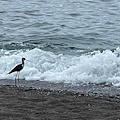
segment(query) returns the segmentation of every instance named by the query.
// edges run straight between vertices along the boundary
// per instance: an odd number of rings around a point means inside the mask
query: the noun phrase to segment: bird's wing
[[[19,71],[23,68],[22,65],[23,64],[20,64],[16,66],[7,74],[9,74],[13,72]]]

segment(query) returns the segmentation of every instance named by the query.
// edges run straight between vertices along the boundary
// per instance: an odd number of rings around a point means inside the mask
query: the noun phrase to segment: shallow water
[[[35,1],[29,0],[30,1],[22,0],[18,0],[14,1],[10,0],[8,1],[1,1],[0,8],[0,17],[1,15],[0,24],[1,25],[0,32],[0,48],[7,49],[31,49],[37,47],[46,50],[56,52],[69,53],[70,49],[73,53],[74,50],[88,50],[86,51],[93,50],[114,49],[120,46],[119,40],[120,24],[120,13],[119,6],[120,2],[117,0],[112,0],[108,1],[98,0],[96,2],[92,0],[84,0],[80,1],[74,0],[64,0],[61,2],[57,0],[50,1],[48,0],[33,0]]]

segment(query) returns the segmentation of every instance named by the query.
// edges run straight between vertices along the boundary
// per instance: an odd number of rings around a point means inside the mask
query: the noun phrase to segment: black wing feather
[[[20,64],[16,66],[7,74],[9,74],[13,72],[18,72],[23,69],[23,68],[22,64]]]

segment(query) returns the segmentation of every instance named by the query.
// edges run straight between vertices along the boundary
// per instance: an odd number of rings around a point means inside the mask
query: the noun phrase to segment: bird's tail
[[[6,74],[11,74],[13,72],[11,71]]]

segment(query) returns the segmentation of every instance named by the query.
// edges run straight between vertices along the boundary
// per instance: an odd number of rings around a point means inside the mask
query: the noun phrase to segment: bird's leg
[[[15,78],[15,86],[17,86],[16,81],[17,76],[18,72],[17,71]]]
[[[19,84],[19,76],[20,72],[18,72],[18,86]]]

